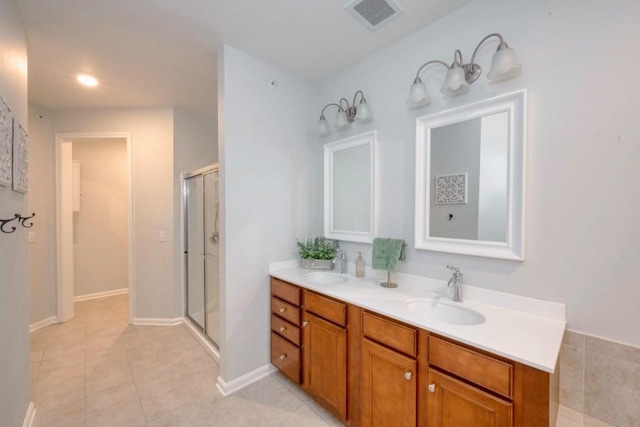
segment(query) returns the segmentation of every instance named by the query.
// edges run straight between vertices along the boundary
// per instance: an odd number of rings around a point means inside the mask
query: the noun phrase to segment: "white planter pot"
[[[302,268],[306,269],[325,270],[333,270],[333,260],[327,260],[305,259],[301,259],[301,264]]]

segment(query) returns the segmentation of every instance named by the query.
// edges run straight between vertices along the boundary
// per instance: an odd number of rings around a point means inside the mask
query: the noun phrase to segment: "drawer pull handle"
[[[305,327],[307,326],[309,322],[307,321],[303,321],[302,326]]]
[[[287,356],[286,354],[281,354],[279,357],[280,360],[284,360]]]
[[[436,389],[436,385],[432,383],[433,384],[429,384],[428,387],[429,392],[434,393],[435,393]]]
[[[286,308],[285,307],[281,307],[279,310],[280,313],[284,313],[286,310]]]
[[[285,326],[281,326],[279,329],[280,332],[284,332],[286,329],[286,327]]]
[[[412,372],[405,372],[404,374],[404,378],[407,380],[411,380],[412,378]]]

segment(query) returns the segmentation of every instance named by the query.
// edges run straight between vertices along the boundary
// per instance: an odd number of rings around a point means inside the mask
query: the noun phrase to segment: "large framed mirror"
[[[324,145],[324,235],[328,238],[346,241],[372,243],[374,238],[378,236],[379,225],[377,147],[377,132],[373,131],[330,143]]]
[[[524,198],[526,119],[526,91],[522,90],[465,106],[418,118],[416,126],[415,248],[419,249],[522,261],[524,257]]]

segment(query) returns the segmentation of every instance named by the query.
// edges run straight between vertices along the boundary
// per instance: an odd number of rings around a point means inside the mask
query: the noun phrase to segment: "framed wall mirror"
[[[330,143],[324,145],[324,235],[328,238],[346,241],[372,243],[374,238],[378,236],[379,224],[377,146],[377,132],[373,131]]]
[[[524,257],[524,201],[526,110],[526,91],[523,90],[465,106],[418,118],[416,126],[416,147],[415,248],[419,249],[522,261]]]

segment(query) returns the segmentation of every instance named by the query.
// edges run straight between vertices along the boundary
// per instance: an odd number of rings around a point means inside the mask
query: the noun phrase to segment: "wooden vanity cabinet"
[[[427,427],[459,426],[464,427],[546,427],[550,425],[551,416],[549,400],[550,392],[549,374],[541,371],[429,333],[427,340],[428,385],[427,402]]]
[[[300,329],[302,289],[294,285],[272,278],[271,283],[271,363],[296,383],[301,384],[301,333]]]
[[[331,299],[305,290],[304,295],[303,334],[303,388],[327,409],[345,423],[347,420],[347,357],[346,304]]]
[[[418,329],[366,311],[362,316],[362,343],[361,414],[362,426],[371,427],[416,427],[418,412],[418,363],[416,359],[418,352]]]
[[[485,427],[548,427],[554,417],[550,412],[550,377],[548,373],[426,331],[297,286],[271,278],[271,361],[283,373],[299,384],[325,408],[351,427]]]

